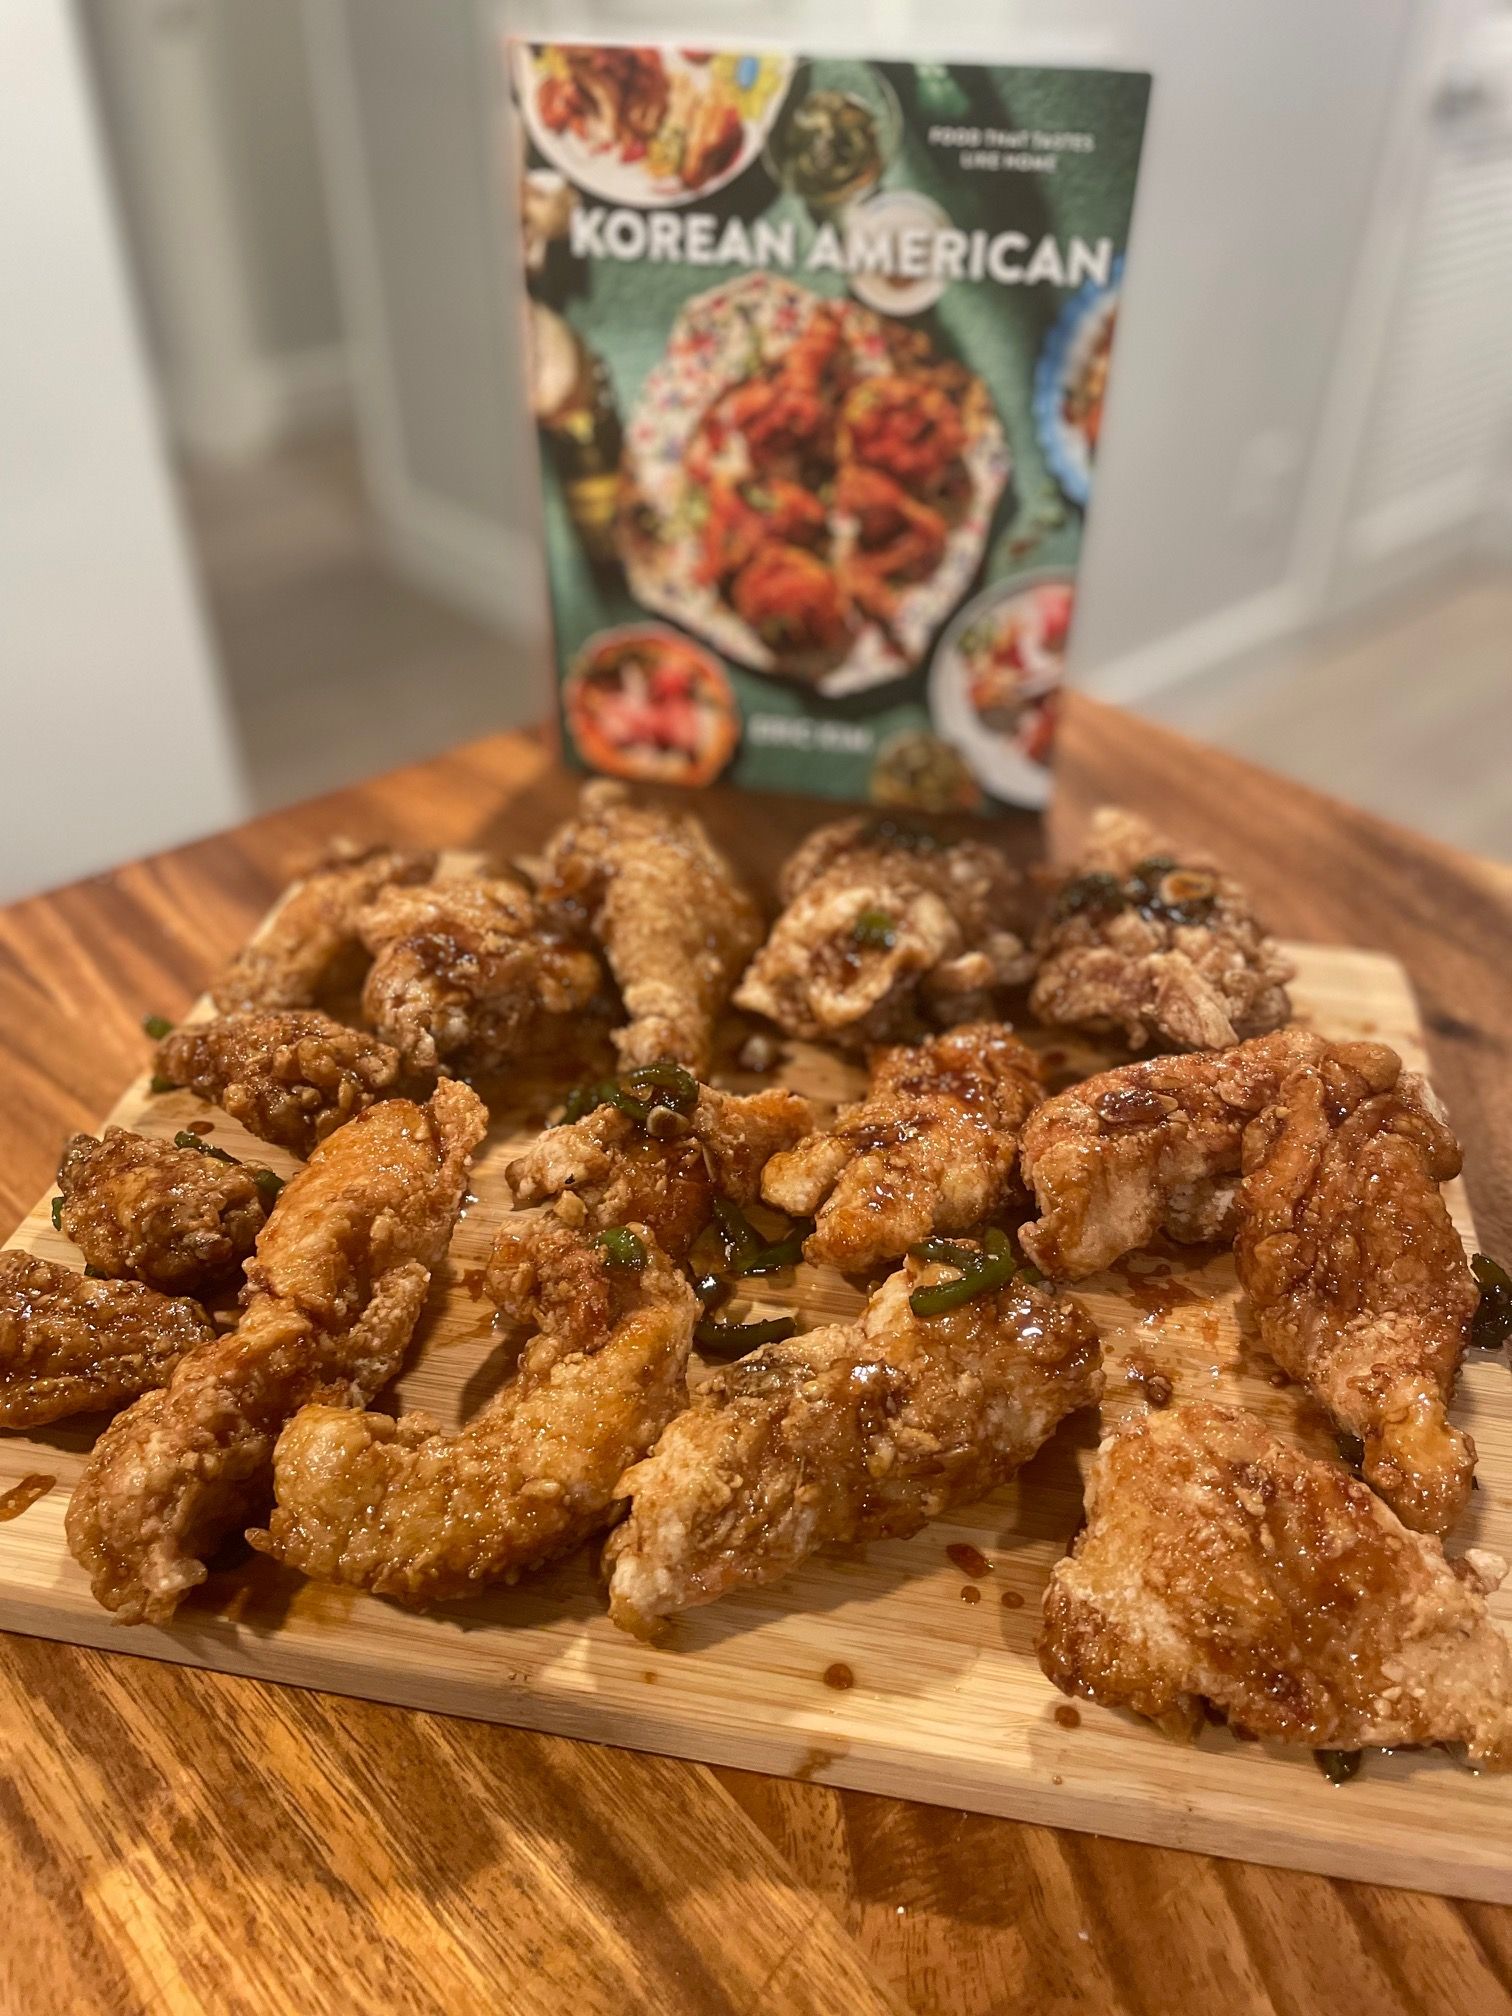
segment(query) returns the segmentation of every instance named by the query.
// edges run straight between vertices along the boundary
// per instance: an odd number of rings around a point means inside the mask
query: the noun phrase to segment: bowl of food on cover
[[[948,284],[945,278],[929,270],[928,247],[937,233],[950,228],[951,220],[941,205],[916,190],[881,190],[856,205],[846,218],[848,235],[859,236],[873,256],[870,270],[854,271],[848,279],[852,293],[868,306],[884,314],[907,316],[921,314],[939,300]]]
[[[783,277],[754,272],[687,301],[672,329],[664,356],[648,375],[626,427],[617,540],[635,601],[704,638],[737,663],[837,698],[911,673],[975,576],[1010,465],[1004,430],[984,381],[930,338],[851,300],[825,296]]]
[[[515,45],[514,87],[527,133],[538,152],[576,186],[606,202],[653,208],[682,204],[717,191],[740,175],[762,150],[791,80],[794,59],[780,55],[555,42]]]
[[[924,728],[901,730],[882,744],[874,759],[867,793],[871,804],[891,810],[939,814],[979,810],[984,791],[965,758],[951,743]]]
[[[1048,466],[1066,497],[1084,509],[1090,497],[1092,467],[1100,436],[1106,387],[1116,326],[1121,260],[1114,261],[1108,285],[1089,282],[1067,301],[1047,337],[1036,365],[1032,400],[1037,435]]]
[[[578,652],[563,684],[562,703],[570,736],[584,762],[596,771],[631,781],[698,786],[711,782],[728,766],[739,740],[739,712],[724,669],[715,657],[676,632],[659,624],[634,624],[596,633]]]
[[[767,150],[767,164],[775,179],[822,216],[858,201],[876,187],[896,153],[902,134],[902,115],[895,92],[882,71],[867,62],[824,59],[805,63],[796,75],[780,113],[773,124]]]
[[[929,690],[930,713],[941,734],[962,753],[990,791],[1011,803],[1034,807],[1049,802],[1051,757],[1073,604],[1073,579],[1068,574],[1047,572],[993,583],[963,608],[945,631],[930,668]]]

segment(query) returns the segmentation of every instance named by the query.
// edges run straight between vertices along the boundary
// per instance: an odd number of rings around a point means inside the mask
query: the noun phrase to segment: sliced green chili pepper
[[[228,1163],[235,1163],[236,1159],[222,1148],[208,1142],[198,1135],[187,1130],[182,1130],[174,1135],[174,1145],[179,1148],[192,1150],[208,1157]]]
[[[962,1265],[957,1279],[915,1289],[910,1296],[910,1309],[916,1316],[927,1318],[949,1312],[980,1294],[994,1291],[1012,1279],[1018,1263],[1007,1235],[998,1228],[989,1228],[983,1238],[983,1251],[972,1254],[970,1262]]]
[[[111,1278],[106,1271],[90,1263],[84,1267],[83,1272],[86,1278],[102,1280]]]
[[[1342,1785],[1358,1774],[1362,1763],[1362,1752],[1333,1749],[1319,1749],[1314,1752],[1315,1761],[1323,1774],[1332,1785]]]
[[[1124,887],[1114,875],[1105,871],[1094,871],[1074,878],[1062,887],[1053,906],[1053,917],[1062,921],[1085,911],[1117,912],[1127,906],[1128,898]]]
[[[694,1338],[703,1351],[741,1357],[751,1350],[767,1344],[784,1341],[798,1333],[797,1321],[790,1316],[740,1324],[720,1323],[707,1318],[695,1325]]]
[[[646,1264],[648,1256],[644,1242],[629,1227],[611,1226],[600,1231],[595,1242],[603,1252],[607,1264],[611,1267],[640,1271]]]
[[[723,1245],[727,1261],[737,1272],[763,1250],[763,1242],[738,1205],[728,1198],[716,1197],[713,1202],[714,1220]]]
[[[872,949],[889,949],[895,945],[897,937],[896,923],[890,914],[878,909],[865,909],[857,916],[852,927],[852,938],[859,945]]]
[[[61,1222],[65,1199],[61,1194],[53,1197],[51,1201],[51,1220],[54,1230],[62,1230]]]
[[[268,1168],[260,1166],[252,1170],[254,1183],[259,1192],[270,1204],[275,1200],[285,1185],[284,1179]]]
[[[149,1015],[143,1018],[142,1026],[145,1033],[154,1040],[160,1041],[173,1032],[174,1024],[165,1017],[158,1015]]]
[[[711,1273],[703,1273],[693,1277],[693,1287],[705,1311],[709,1311],[727,1298],[732,1291],[730,1283],[719,1276]]]
[[[159,1095],[167,1093],[177,1089],[175,1081],[160,1074],[153,1074],[149,1082],[149,1089],[152,1094]]]
[[[687,1113],[697,1102],[699,1091],[698,1081],[684,1066],[669,1058],[663,1058],[646,1065],[637,1067],[626,1075],[626,1085],[633,1094],[650,1098],[652,1102],[671,1106],[676,1110]],[[669,1095],[658,1100],[653,1096],[658,1092]]]
[[[763,1247],[747,1260],[733,1263],[734,1272],[741,1276],[761,1275],[778,1272],[785,1268],[796,1266],[802,1260],[804,1243],[814,1228],[813,1220],[797,1220],[780,1239]]]
[[[974,1265],[980,1257],[975,1248],[946,1238],[931,1237],[908,1248],[910,1256],[923,1261],[952,1265],[964,1269]]]
[[[1480,1289],[1479,1300],[1472,1321],[1470,1341],[1475,1347],[1494,1350],[1505,1344],[1512,1333],[1512,1276],[1491,1257],[1483,1253],[1476,1253],[1470,1262],[1472,1274]]]

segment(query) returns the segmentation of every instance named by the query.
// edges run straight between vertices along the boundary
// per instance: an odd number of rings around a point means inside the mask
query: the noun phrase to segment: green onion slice
[[[646,1265],[648,1257],[646,1246],[636,1233],[623,1226],[610,1226],[600,1231],[595,1242],[604,1254],[606,1262],[610,1267],[638,1271]]]

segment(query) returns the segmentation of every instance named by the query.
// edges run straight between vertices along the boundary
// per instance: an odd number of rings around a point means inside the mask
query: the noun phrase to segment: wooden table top
[[[0,2008],[21,2011],[463,2012],[611,2016],[634,2012],[950,2012],[1150,2011],[1150,2016],[1262,2016],[1334,2005],[1390,2012],[1512,2012],[1512,1911],[1123,1844],[820,1786],[757,1777],[4,1635],[0,1640]],[[181,1012],[300,862],[333,833],[515,851],[534,843],[569,807],[574,789],[533,737],[503,736],[0,913],[0,1215],[14,1224],[47,1183],[66,1135],[98,1121],[143,1059],[142,1014]],[[1213,845],[1249,884],[1280,935],[1381,948],[1403,959],[1424,1004],[1435,1078],[1459,1125],[1483,1244],[1512,1248],[1512,872],[1429,843],[1254,768],[1082,699],[1068,709],[1057,827],[1071,832],[1092,804],[1113,798],[1148,813],[1181,840]],[[742,862],[768,867],[814,809],[711,795],[700,808]]]

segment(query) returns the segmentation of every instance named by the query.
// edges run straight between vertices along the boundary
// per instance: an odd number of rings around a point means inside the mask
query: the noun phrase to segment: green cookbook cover
[[[1049,794],[1056,709],[1117,313],[1149,84],[1144,74],[809,57],[789,53],[513,41],[506,51],[522,140],[521,206],[530,303],[530,397],[540,437],[563,747],[583,767],[639,780],[803,791],[890,807],[942,810],[1044,805]]]

